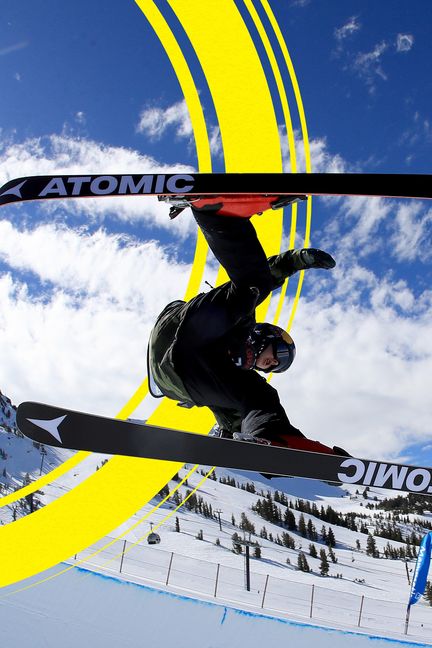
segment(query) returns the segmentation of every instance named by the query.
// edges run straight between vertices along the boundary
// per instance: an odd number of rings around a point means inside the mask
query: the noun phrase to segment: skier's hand
[[[319,268],[330,269],[336,267],[336,262],[330,254],[321,250],[314,248],[308,248],[300,250],[300,258],[304,269],[313,268]]]

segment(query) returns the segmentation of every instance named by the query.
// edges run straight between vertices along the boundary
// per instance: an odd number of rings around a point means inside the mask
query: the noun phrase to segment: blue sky
[[[0,372],[0,388],[15,401],[33,398],[114,415],[143,378],[146,341],[154,317],[169,300],[181,297],[189,274],[196,232],[189,217],[168,224],[164,207],[151,201],[144,211],[140,202],[113,200],[5,208],[0,215],[0,344],[3,360]],[[300,352],[289,378],[275,381],[292,422],[310,436],[342,445],[359,454],[406,457],[425,463],[430,460],[431,408],[428,384],[432,368],[431,207],[419,201],[314,200],[312,242],[333,252],[338,262],[336,272],[307,274],[300,308],[292,331]],[[50,0],[41,3],[8,1],[2,3],[2,29],[0,33],[0,68],[2,95],[0,106],[0,179],[73,168],[76,173],[196,168],[197,158],[188,114],[174,71],[147,20],[134,2],[90,3],[79,0],[72,7]],[[314,171],[430,173],[432,155],[432,79],[430,74],[432,6],[428,0],[380,2],[321,2],[314,0],[270,2],[289,49],[300,86],[307,119]],[[224,171],[223,155],[218,145],[216,116],[205,80],[186,37],[166,2],[157,2],[175,30],[197,79],[213,143],[214,170]],[[256,39],[243,3],[236,4]],[[210,262],[206,276],[211,282],[215,269]],[[266,24],[260,2],[255,7]],[[146,414],[154,404],[150,401],[142,410]],[[281,124],[282,111],[274,100]],[[261,49],[265,70],[270,69]]]

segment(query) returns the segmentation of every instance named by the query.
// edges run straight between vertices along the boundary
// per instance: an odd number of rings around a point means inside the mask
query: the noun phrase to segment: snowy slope
[[[173,552],[190,558],[241,570],[244,562],[243,556],[233,553],[232,535],[236,532],[243,537],[243,531],[239,529],[242,513],[246,513],[247,519],[255,526],[255,533],[251,535],[252,541],[257,541],[261,548],[261,559],[252,558],[252,568],[254,572],[299,583],[313,584],[342,592],[371,596],[377,599],[406,603],[409,592],[405,561],[376,558],[366,555],[366,534],[322,521],[311,515],[304,514],[306,524],[310,519],[318,531],[324,526],[333,530],[336,540],[335,555],[338,563],[330,563],[329,577],[320,576],[320,560],[309,556],[310,540],[296,531],[289,532],[295,542],[295,549],[288,549],[258,535],[263,527],[275,538],[287,530],[262,519],[251,507],[255,505],[262,489],[265,496],[268,491],[274,493],[274,488],[267,483],[254,481],[257,493],[250,493],[244,490],[220,483],[219,479],[232,475],[239,483],[248,483],[250,479],[229,472],[216,469],[218,481],[208,479],[198,491],[203,500],[212,506],[213,511],[221,510],[221,531],[217,517],[208,518],[182,507],[167,519],[177,505],[173,498],[163,504],[146,519],[140,522],[161,499],[156,498],[112,534],[118,536],[124,534],[128,542],[145,545],[151,522],[156,526],[161,524],[157,531],[161,539],[161,543],[152,547],[152,552]],[[364,521],[373,529],[374,511],[366,510],[361,499],[346,493],[343,489],[311,480],[284,480],[286,493],[293,502],[301,493],[305,493],[310,501],[342,511],[358,511],[365,516]],[[189,478],[188,484],[180,487],[179,492],[183,498],[197,485],[202,476],[198,473]],[[312,573],[303,573],[297,569],[297,561],[300,549],[304,550]],[[375,538],[378,549],[382,552],[389,541],[384,538]],[[320,539],[314,543],[318,551],[326,546]],[[181,532],[175,532],[175,520],[177,516]],[[292,509],[298,524],[301,513]],[[403,547],[404,543],[391,541],[392,546]],[[196,539],[201,530],[203,540]],[[186,469],[182,469],[180,476],[186,475]],[[171,482],[170,486],[175,487],[177,483]],[[409,570],[414,566],[411,560]],[[360,551],[357,546],[357,540],[360,544]],[[136,527],[127,533],[132,526]]]
[[[373,635],[331,629],[305,622],[301,623],[285,619],[275,618],[271,615],[240,610],[229,604],[224,605],[194,600],[188,596],[176,595],[151,588],[122,582],[116,579],[89,573],[80,569],[67,572],[35,588],[30,587],[12,594],[9,587],[5,593],[10,595],[0,600],[0,622],[2,634],[2,645],[6,648],[30,646],[34,648],[77,648],[140,648],[147,645],[157,648],[175,647],[180,648],[276,648],[284,646],[299,648],[311,648],[316,645],[322,648],[366,648],[372,645],[378,648],[392,648],[427,647],[428,643],[420,640],[417,644],[410,637],[394,640]]]
[[[40,476],[48,473],[73,454],[72,451],[54,448],[48,446],[42,447],[23,436],[16,427],[16,408],[8,397],[0,392],[0,495],[4,496],[14,492],[31,481],[35,481]],[[27,501],[22,501],[0,508],[0,523],[6,523],[29,512]],[[34,504],[42,503],[42,497],[37,494]]]
[[[370,490],[367,499],[353,487],[345,488],[307,479],[274,479],[269,481],[257,473],[234,473],[228,470],[216,469],[217,480],[208,478],[195,494],[213,510],[213,517],[207,517],[184,505],[176,511],[177,506],[199,483],[207,469],[203,467],[182,486],[175,480],[168,485],[174,494],[163,504],[159,495],[118,529],[112,532],[113,537],[123,536],[114,551],[120,551],[125,537],[128,550],[122,569],[129,577],[146,579],[146,571],[135,557],[146,549],[146,560],[157,564],[167,562],[172,554],[189,574],[188,588],[199,596],[201,590],[192,586],[194,565],[208,565],[209,572],[214,573],[216,565],[231,572],[243,586],[244,555],[233,552],[233,534],[245,535],[240,527],[243,515],[253,527],[253,532],[245,536],[260,545],[261,557],[256,558],[252,547],[251,569],[256,583],[263,583],[268,575],[276,590],[279,586],[286,594],[301,586],[309,592],[312,585],[319,588],[320,597],[333,600],[335,611],[349,599],[359,601],[363,595],[369,601],[380,601],[399,611],[406,603],[409,593],[408,576],[412,576],[414,561],[393,560],[382,557],[388,543],[395,548],[406,548],[405,542],[390,541],[386,538],[374,537],[381,558],[372,557],[366,554],[367,531],[373,533],[378,522],[393,517],[375,508],[382,499],[394,495],[384,491]],[[357,531],[321,519],[309,513],[303,513],[305,523],[312,523],[318,538],[313,541],[296,530],[289,531],[284,527],[263,519],[251,508],[270,494],[274,500],[276,491],[285,493],[298,526],[302,513],[295,508],[299,500],[345,514],[352,514],[359,528],[361,523],[365,532]],[[0,427],[0,446],[8,456],[0,464],[0,471],[6,470],[6,481],[9,489],[21,484],[27,472],[33,479],[39,476],[42,457],[41,451],[28,440],[21,437],[10,423],[8,428]],[[43,505],[62,495],[92,474],[108,457],[95,454],[51,484],[46,485],[38,497]],[[323,525],[327,532],[331,529],[336,539],[334,554],[336,562],[329,561],[329,575],[320,575],[320,549],[328,550],[321,534]],[[405,537],[414,531],[419,535],[427,530],[422,524],[431,523],[430,515],[416,515],[405,517],[398,525]],[[47,447],[42,472],[48,471],[71,453]],[[160,544],[150,547],[146,544],[151,522],[162,540]],[[305,553],[311,571],[307,573],[298,570],[299,552]],[[12,405],[3,400],[6,422],[14,423],[14,413]],[[295,544],[292,549],[276,542],[287,531]],[[92,567],[104,568],[108,555],[104,553],[92,560]],[[11,511],[6,507],[0,513],[3,523],[11,520]],[[319,556],[315,558],[309,554],[311,542],[315,545]],[[427,613],[430,609],[424,600],[418,604]],[[180,478],[184,477],[191,465],[180,470]],[[390,628],[393,622],[385,622],[383,628]],[[283,514],[287,507],[277,503]],[[226,480],[234,480],[235,486],[226,484]],[[79,559],[91,553],[90,547]],[[223,528],[219,528],[218,510]],[[176,531],[176,517],[180,528]],[[266,537],[261,537],[265,526]]]

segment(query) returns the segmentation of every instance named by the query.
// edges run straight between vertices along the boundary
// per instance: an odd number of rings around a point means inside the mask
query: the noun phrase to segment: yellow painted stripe
[[[82,461],[88,457],[91,453],[87,452],[77,452],[71,457],[56,468],[25,487],[23,487],[13,493],[3,496],[0,501],[0,507],[11,504],[40,489],[64,475],[65,473],[79,465]]]
[[[290,77],[294,92],[301,125],[305,155],[305,160],[306,172],[311,172],[311,159],[308,132],[304,107],[298,82],[293,63],[283,36],[269,3],[268,0],[261,0],[261,3],[268,17],[273,29],[282,52]],[[287,331],[291,328],[299,302],[304,276],[304,271],[299,274],[297,289],[287,327]],[[306,221],[305,230],[305,239],[304,246],[308,247],[310,243],[311,220],[312,214],[312,200],[309,196],[307,203]]]
[[[197,466],[192,467],[183,478],[158,505],[154,507],[131,526],[121,534],[114,539],[105,543],[102,547],[92,553],[87,555],[82,559],[76,561],[73,565],[51,574],[29,584],[9,590],[6,594],[0,596],[0,600],[10,596],[33,588],[60,576],[74,568],[86,563],[90,559],[119,542],[129,533],[144,522],[180,488],[195,471]],[[169,512],[158,526],[171,516],[172,512]],[[188,499],[193,494],[191,493],[182,503]],[[177,510],[182,505],[180,504],[175,510]],[[211,468],[208,474],[214,470]],[[146,537],[146,533],[140,540]],[[194,491],[202,484],[200,483]],[[107,561],[107,564],[111,561]]]
[[[38,511],[0,529],[0,585],[6,586],[49,568],[97,541],[129,518],[157,493],[180,468],[181,464],[121,457],[115,457],[91,477],[68,493]],[[169,55],[183,91],[189,94],[185,98],[191,115],[199,158],[200,171],[211,171],[208,139],[197,90],[191,81],[191,76],[180,49],[176,45],[175,38],[155,4],[149,0],[141,0],[140,4]],[[198,262],[194,263],[193,274],[189,285],[192,289],[198,285],[204,268],[205,256],[202,240],[198,244],[196,255]],[[131,401],[122,410],[122,416],[132,411],[141,400],[145,388],[132,397]]]

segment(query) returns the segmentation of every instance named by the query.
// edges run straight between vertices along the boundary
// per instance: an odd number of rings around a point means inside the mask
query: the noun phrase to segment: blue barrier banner
[[[422,540],[419,550],[417,561],[412,583],[410,597],[408,607],[416,603],[421,597],[425,591],[431,556],[432,540],[432,532],[429,532]]]

